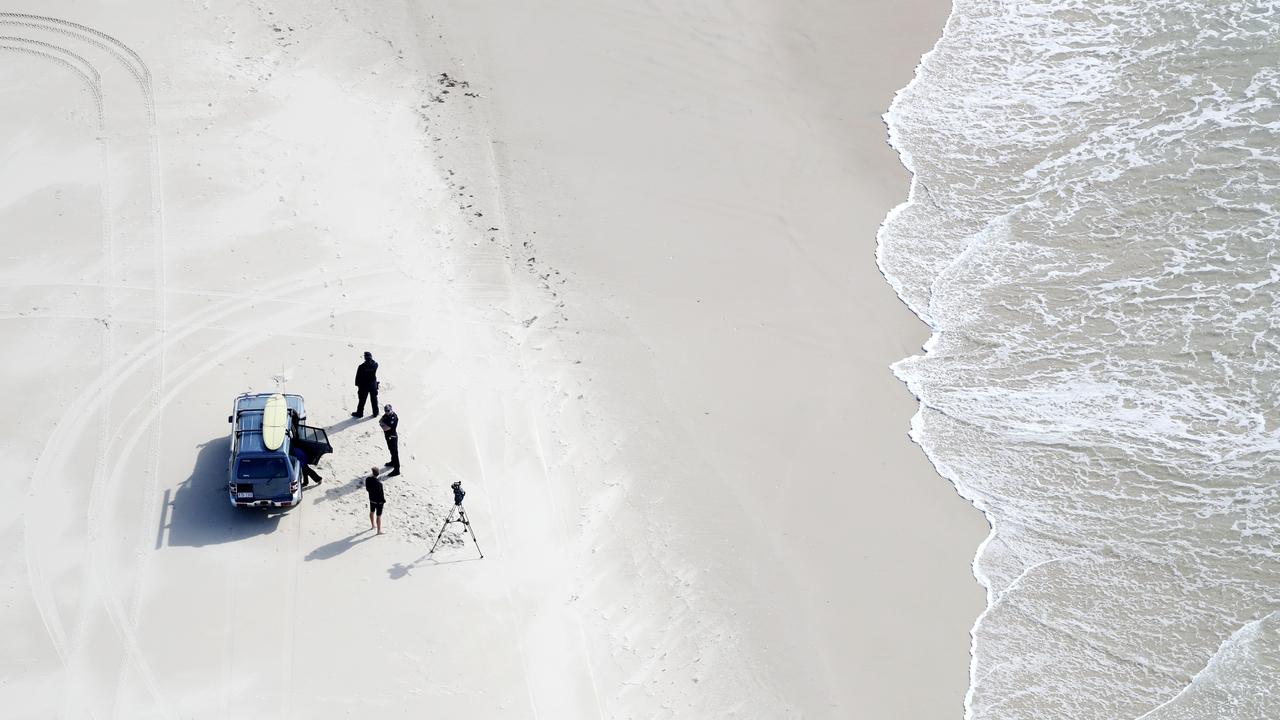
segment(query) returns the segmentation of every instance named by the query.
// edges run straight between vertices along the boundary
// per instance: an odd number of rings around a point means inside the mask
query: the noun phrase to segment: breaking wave
[[[880,230],[877,262],[901,298],[934,329],[923,354],[895,363],[894,370],[921,402],[911,433],[941,473],[986,514],[993,530],[975,558],[975,574],[988,591],[988,607],[974,627],[967,718],[1085,719],[1280,718],[1280,695],[1265,692],[1280,666],[1276,612],[1280,610],[1280,345],[1276,307],[1280,297],[1280,53],[1280,2],[1211,0],[957,0],[943,35],[886,115],[891,142],[914,177],[909,200],[891,213]]]

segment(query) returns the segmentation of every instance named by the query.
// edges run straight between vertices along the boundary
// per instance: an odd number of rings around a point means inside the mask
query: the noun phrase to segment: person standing
[[[384,411],[379,424],[384,433],[384,437],[390,454],[390,460],[383,466],[392,468],[392,472],[388,473],[388,477],[400,476],[400,465],[398,453],[398,437],[397,433],[398,417],[390,405],[384,405]]]
[[[365,402],[371,395],[371,415],[378,416],[378,381],[376,376],[378,364],[373,358],[370,352],[366,351],[364,355],[364,361],[358,366],[355,377],[355,385],[358,391],[358,406],[356,411],[351,413],[351,417],[363,417]]]
[[[379,468],[372,467],[370,476],[364,480],[364,485],[368,495],[370,510],[370,523],[371,529],[376,529],[376,534],[382,535],[381,520],[385,499],[383,484],[379,477]]]

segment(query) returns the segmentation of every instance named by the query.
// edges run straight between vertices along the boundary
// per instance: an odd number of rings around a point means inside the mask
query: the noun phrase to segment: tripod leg
[[[479,546],[474,532],[468,517],[465,515],[465,510],[461,510],[461,515],[462,521],[470,534],[479,554],[480,558],[484,557],[483,552]]]
[[[452,522],[453,510],[451,509],[450,513],[443,524],[438,534],[436,539],[428,553],[428,557],[432,554],[438,545],[447,526]]]

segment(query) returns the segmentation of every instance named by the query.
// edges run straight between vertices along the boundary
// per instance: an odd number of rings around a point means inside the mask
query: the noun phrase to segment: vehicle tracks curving
[[[263,341],[264,335],[258,327],[243,330],[176,368],[175,375],[181,378],[163,391],[150,403],[138,403],[125,419],[121,427],[132,428],[116,443],[121,443],[108,473],[95,479],[87,520],[92,537],[97,535],[110,498],[115,497],[124,477],[128,458],[157,422],[164,409],[186,388],[202,379],[209,370],[248,347]],[[107,567],[106,550],[101,543],[89,542],[91,565],[95,570],[102,592],[102,601],[129,661],[124,664],[137,670],[157,703],[162,702],[159,685],[139,649],[134,624],[129,622]],[[314,304],[302,304],[284,311],[274,317],[288,326],[328,317],[328,309],[316,310]],[[385,286],[376,285],[351,294],[352,298],[373,303],[372,308],[395,304],[401,301],[395,297],[377,304],[376,298],[387,296]],[[295,528],[294,547],[300,542],[300,526]],[[134,419],[143,407],[148,407],[144,416]],[[292,587],[296,602],[297,584],[295,575]]]
[[[269,294],[228,298],[189,317],[190,324],[162,339],[154,336],[137,351],[108,366],[89,387],[76,396],[50,434],[44,449],[37,459],[27,497],[32,498],[39,487],[48,485],[47,477],[61,467],[50,456],[54,449],[67,447],[76,438],[82,436],[89,419],[102,411],[115,389],[132,379],[165,349],[205,328],[201,320],[212,321],[228,317],[265,300],[323,286],[325,282],[306,274],[300,274],[268,285]],[[27,526],[24,537],[28,571],[38,608],[58,652],[65,662],[79,650],[78,641],[69,643],[52,595],[52,589],[44,578],[33,552],[30,514],[23,514]],[[96,469],[89,489],[90,507],[85,524],[97,526],[90,516],[103,501],[101,484],[106,473],[105,465]],[[160,408],[174,393],[190,384],[186,380],[164,394],[158,389],[152,397],[152,406],[143,427],[149,425]],[[123,614],[111,612],[109,616],[121,637],[131,637],[131,632],[118,623]],[[192,368],[206,370],[222,358],[217,358]],[[371,270],[363,276],[375,276],[383,273]],[[82,603],[82,614],[88,612],[91,606]],[[368,291],[371,295],[379,291],[376,285]],[[135,441],[121,457],[127,457]],[[108,580],[106,587],[114,587]]]

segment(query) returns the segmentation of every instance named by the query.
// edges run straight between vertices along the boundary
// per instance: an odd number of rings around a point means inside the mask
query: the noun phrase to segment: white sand
[[[69,2],[19,2],[10,9],[70,20],[111,36],[48,20],[0,15],[0,213],[0,341],[6,349],[0,464],[12,502],[0,510],[1,704],[9,717],[233,718],[426,717],[959,717],[967,670],[967,630],[982,604],[968,565],[984,526],[905,438],[914,403],[886,369],[926,336],[874,269],[873,231],[907,186],[877,117],[942,25],[942,3],[811,4],[803,11],[768,2],[698,10],[629,4],[345,4],[137,2],[130,12]],[[326,482],[289,513],[234,512],[225,502],[227,412],[236,393],[281,387],[306,395],[311,423],[330,426],[336,451],[319,466]],[[387,536],[371,537],[358,477],[386,455],[373,421],[352,422],[354,368],[365,349],[382,363],[383,398],[399,410],[404,476],[388,481]],[[452,531],[434,559],[425,555],[459,478],[485,559]]]

